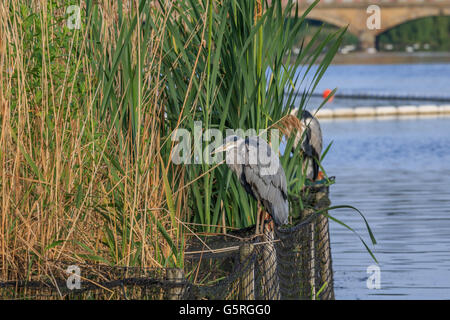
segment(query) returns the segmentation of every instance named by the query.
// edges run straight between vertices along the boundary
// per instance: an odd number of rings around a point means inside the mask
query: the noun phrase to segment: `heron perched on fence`
[[[289,207],[287,192],[287,185],[285,173],[278,156],[263,138],[257,137],[251,137],[243,138],[233,135],[226,138],[223,145],[216,149],[214,153],[226,151],[226,161],[228,166],[237,176],[244,189],[263,206],[273,219],[275,225],[283,225],[288,223]],[[256,227],[257,233],[259,229],[258,222]]]
[[[319,163],[323,145],[322,134],[319,122],[309,111],[305,110],[302,111],[301,119],[298,119],[297,114],[297,109],[293,113],[283,118],[278,126],[277,126],[284,135],[288,138],[293,134],[295,134],[295,136],[293,148],[295,149],[301,141],[301,150],[304,156],[303,169],[306,169],[306,178],[307,178],[313,181],[322,179],[322,171],[321,173]]]

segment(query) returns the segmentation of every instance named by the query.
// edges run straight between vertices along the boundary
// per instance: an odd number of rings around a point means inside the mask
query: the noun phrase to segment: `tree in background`
[[[383,51],[388,43],[394,45],[394,50],[404,51],[407,46],[412,46],[418,43],[419,47],[414,50],[425,51],[447,51],[450,47],[450,17],[444,16],[436,16],[432,17],[426,17],[404,23],[389,30],[379,36],[379,49]]]

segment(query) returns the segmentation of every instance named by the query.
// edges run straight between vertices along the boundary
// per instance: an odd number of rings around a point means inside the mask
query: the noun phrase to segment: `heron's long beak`
[[[212,155],[225,151],[227,151],[232,145],[233,144],[229,142],[229,143],[224,144],[215,149],[211,154]]]

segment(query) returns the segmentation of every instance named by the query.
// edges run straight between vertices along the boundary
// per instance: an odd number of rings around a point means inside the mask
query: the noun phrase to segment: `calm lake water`
[[[433,119],[334,121],[322,122],[325,144],[333,140],[333,145],[324,162],[327,173],[336,177],[336,184],[330,187],[332,205],[348,204],[359,208],[368,220],[378,244],[372,247],[381,269],[381,290],[368,290],[366,284],[368,266],[374,263],[357,236],[335,222],[330,223],[336,295],[336,299],[385,299],[389,298],[424,299],[450,299],[450,118]],[[350,210],[334,210],[331,214],[356,230],[370,244],[370,240],[360,215]]]
[[[415,64],[358,65],[331,65],[319,83],[315,92],[320,94],[326,89],[332,89],[337,88],[337,94],[362,94],[399,96],[411,99],[351,99],[336,97],[333,102],[327,104],[323,107],[330,108],[355,107],[362,106],[391,106],[406,105],[443,104],[450,104],[450,63],[439,63],[433,64],[423,63]],[[314,109],[320,106],[323,100],[321,96],[313,96],[307,105],[309,109]],[[431,97],[438,97],[448,101],[440,102],[434,101]],[[301,91],[307,85],[306,81],[300,88]],[[415,96],[420,96],[425,99],[415,100]],[[307,78],[312,77],[315,67]]]
[[[335,222],[330,223],[336,299],[450,299],[450,117],[421,118],[381,120],[321,120],[325,146],[333,140],[333,146],[323,163],[329,176],[336,176],[336,183],[330,188],[332,205],[346,204],[355,206],[362,211],[371,226],[378,243],[371,247],[378,260],[381,271],[381,289],[368,289],[366,283],[368,276],[366,267],[375,264],[356,235]],[[450,92],[450,64],[403,64],[378,66],[360,65],[331,66],[325,75],[321,87],[339,87],[351,90],[379,90],[421,92]],[[357,212],[341,209],[329,213],[356,230],[369,245],[370,241],[362,219]]]

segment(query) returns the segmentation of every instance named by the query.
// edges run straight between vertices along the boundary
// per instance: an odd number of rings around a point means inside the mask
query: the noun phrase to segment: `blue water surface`
[[[445,103],[450,105],[450,63],[421,63],[419,64],[396,64],[374,65],[331,65],[326,71],[314,92],[320,95],[325,89],[337,89],[336,93],[349,94],[365,94],[386,95],[406,97],[410,96],[410,99],[349,99],[336,97],[333,102],[327,103],[326,107],[335,108],[364,106],[411,105]],[[318,67],[314,65],[302,84],[297,84],[299,94],[309,86]],[[315,109],[322,103],[323,97],[311,97],[307,105],[308,109]],[[447,101],[434,101],[431,97],[447,98]],[[297,73],[303,75],[306,69],[298,69]],[[418,96],[425,97],[423,101],[414,98]],[[295,103],[300,104],[300,96]]]
[[[330,187],[332,205],[348,204],[356,207],[364,213],[379,244],[371,246],[379,263],[381,274],[381,289],[368,289],[366,283],[368,276],[367,267],[375,263],[370,256],[357,236],[334,221],[330,223],[336,299],[450,299],[450,117],[444,118],[426,118],[379,120],[321,121],[325,145],[333,141],[332,147],[323,163],[329,175],[336,176],[336,184]],[[362,219],[356,212],[346,209],[340,209],[329,213],[354,228],[370,244],[370,240]]]

